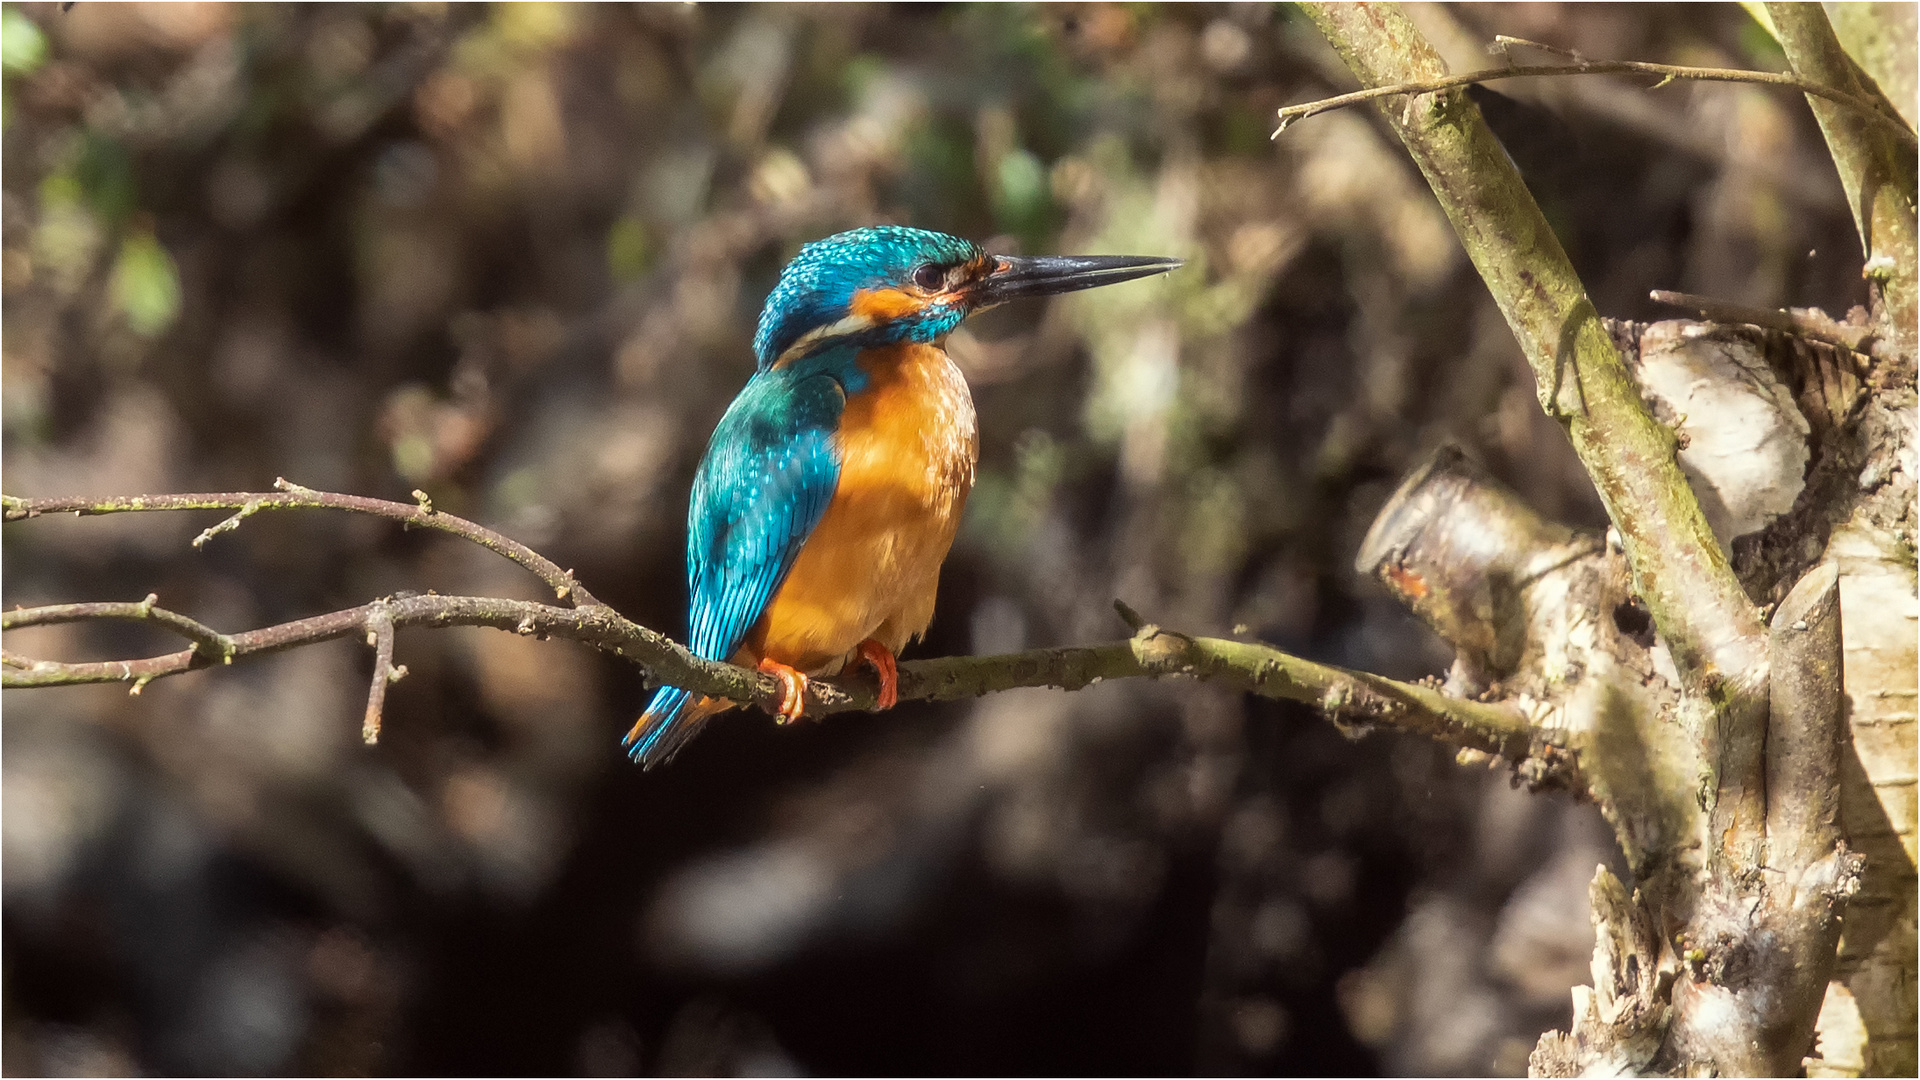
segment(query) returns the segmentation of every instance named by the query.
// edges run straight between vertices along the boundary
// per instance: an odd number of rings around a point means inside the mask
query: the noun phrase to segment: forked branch
[[[394,638],[403,627],[483,626],[531,636],[571,639],[626,659],[645,669],[649,679],[777,712],[784,689],[771,675],[696,657],[674,641],[598,603],[548,560],[488,529],[421,507],[299,489],[284,496],[244,494],[6,501],[7,520],[20,520],[49,512],[103,513],[134,510],[317,506],[367,512],[418,524],[430,513],[432,526],[500,551],[550,580],[565,580],[576,607],[485,597],[399,594],[353,608],[227,636],[156,605],[153,596],[138,604],[71,604],[5,612],[0,629],[131,617],[153,621],[192,640],[192,649],[138,659],[71,663],[0,653],[0,687],[20,688],[125,682],[136,692],[153,679],[342,637],[363,637],[376,652],[363,729],[367,742],[378,737],[387,685],[405,672],[393,662]],[[1310,703],[1345,725],[1390,727],[1419,733],[1515,762],[1536,761],[1528,775],[1535,782],[1570,782],[1576,765],[1511,705],[1462,700],[1435,689],[1307,661],[1261,644],[1178,634],[1147,623],[1122,608],[1136,634],[1130,639],[1091,646],[1039,649],[1004,655],[910,661],[898,665],[901,700],[956,700],[1015,688],[1048,686],[1074,690],[1109,679],[1179,676],[1218,681],[1261,696]],[[864,679],[814,679],[808,683],[806,713],[817,716],[875,707],[875,687]]]
[[[1651,90],[1676,80],[1713,81],[1766,85],[1796,90],[1840,106],[1885,130],[1910,149],[1920,146],[1915,135],[1897,116],[1887,114],[1874,99],[1790,74],[1738,69],[1699,67],[1621,60],[1590,60],[1572,54],[1565,63],[1508,66],[1381,85],[1279,109],[1275,139],[1297,120],[1386,97],[1429,94],[1464,86],[1512,78],[1615,74],[1641,74],[1661,77]],[[1496,48],[1514,45],[1545,48],[1522,40],[1502,37],[1496,41]]]
[[[272,493],[206,493],[89,498],[52,498],[24,499],[1,495],[6,523],[52,514],[69,513],[82,516],[151,511],[232,510],[236,513],[200,533],[192,543],[197,549],[219,534],[233,530],[253,514],[267,510],[332,509],[367,514],[400,522],[405,526],[432,529],[466,539],[515,562],[537,575],[555,591],[556,597],[574,607],[593,607],[600,602],[575,581],[572,574],[524,545],[477,523],[436,510],[424,492],[414,491],[417,502],[412,504],[310,489],[279,478]]]

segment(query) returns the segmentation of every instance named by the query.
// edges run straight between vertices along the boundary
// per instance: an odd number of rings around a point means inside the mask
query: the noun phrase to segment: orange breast
[[[869,386],[848,398],[837,437],[843,466],[833,499],[766,612],[749,634],[742,651],[749,662],[768,657],[813,674],[836,672],[860,641],[873,637],[896,652],[930,624],[940,567],[950,547],[973,479],[977,452],[977,424],[965,378],[938,346],[909,344],[866,350],[858,361],[869,377]]]

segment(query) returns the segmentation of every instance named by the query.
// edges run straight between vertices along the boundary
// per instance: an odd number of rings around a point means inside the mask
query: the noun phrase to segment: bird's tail
[[[696,696],[685,690],[668,686],[659,689],[641,716],[622,742],[631,759],[648,769],[668,761],[701,730],[708,717],[734,707],[734,703],[724,698]]]

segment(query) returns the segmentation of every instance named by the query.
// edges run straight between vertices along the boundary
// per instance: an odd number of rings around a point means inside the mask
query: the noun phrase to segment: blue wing
[[[696,477],[689,514],[688,570],[691,598],[689,649],[709,660],[728,660],[765,609],[826,509],[838,482],[840,466],[834,435],[846,398],[840,383],[828,375],[773,370],[755,375],[718,424]],[[649,767],[667,759],[697,733],[705,714],[681,688],[663,687],[624,742],[632,759]]]

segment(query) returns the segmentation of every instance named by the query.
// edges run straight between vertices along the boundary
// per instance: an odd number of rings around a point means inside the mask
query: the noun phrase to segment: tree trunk
[[[1769,4],[1768,13],[1798,77],[1848,95],[1846,108],[1810,95],[1856,215],[1873,305],[1838,322],[1820,312],[1712,314],[1717,323],[1602,324],[1536,206],[1470,101],[1456,90],[1401,92],[1381,108],[1423,171],[1535,368],[1542,408],[1565,426],[1614,523],[1604,544],[1546,523],[1448,449],[1413,474],[1377,519],[1359,560],[1457,649],[1450,692],[1516,704],[1544,735],[1522,778],[1572,784],[1600,803],[1629,862],[1630,885],[1601,867],[1590,889],[1596,933],[1593,986],[1576,991],[1573,1031],[1543,1036],[1531,1065],[1537,1075],[1638,1072],[1788,1075],[1801,1072],[1911,1075],[1914,1069],[1915,544],[1914,167],[1872,79],[1849,59],[1818,4]],[[1370,88],[1432,82],[1447,74],[1437,55],[1395,6],[1306,5],[1350,69]],[[1873,63],[1898,70],[1883,48]]]

